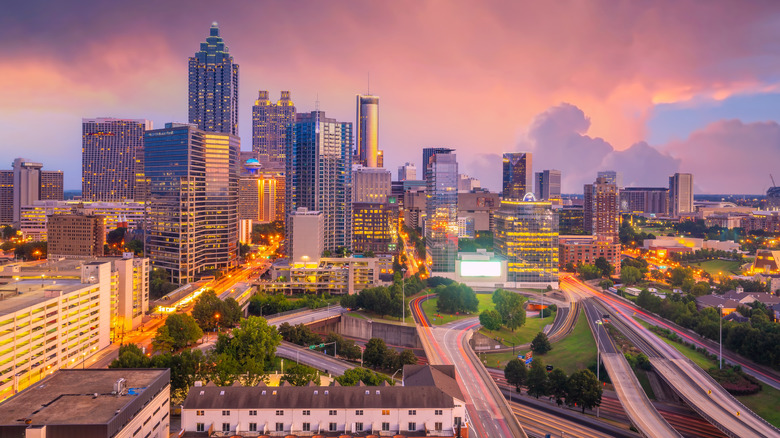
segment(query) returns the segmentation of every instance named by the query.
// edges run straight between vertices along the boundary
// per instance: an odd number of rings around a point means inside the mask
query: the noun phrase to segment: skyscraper
[[[13,163],[13,223],[18,227],[20,223],[21,215],[21,207],[27,206],[40,199],[40,176],[42,164],[21,158],[16,158]]]
[[[287,138],[286,161],[286,200],[287,216],[301,207],[305,207],[310,211],[319,211],[323,214],[324,234],[324,250],[334,251],[340,247],[350,248],[352,240],[351,229],[351,192],[352,122],[339,122],[334,119],[325,117],[325,113],[321,111],[297,114],[295,123],[290,126]],[[293,231],[289,224],[286,228],[288,235]]]
[[[694,192],[693,185],[693,175],[689,173],[677,173],[669,177],[669,208],[671,215],[676,217],[685,213],[689,213],[694,211],[693,196]]]
[[[458,246],[458,194],[457,190],[458,180],[458,165],[456,157],[452,149],[444,151],[438,151],[431,156],[426,168],[426,208],[425,237],[428,256],[432,272],[454,272]]]
[[[390,251],[397,227],[395,223],[393,211],[388,201],[388,197],[391,193],[391,172],[381,168],[374,168],[355,166],[352,171],[352,216],[353,252],[359,252],[372,251],[376,253],[386,253]]]
[[[64,176],[62,171],[51,171],[41,170],[40,193],[40,200],[64,200]]]
[[[398,181],[415,180],[417,179],[417,170],[414,164],[407,161],[404,165],[398,167]]]
[[[143,161],[144,133],[152,128],[152,122],[144,119],[86,118],[82,120],[82,198],[87,201],[123,202],[130,200],[143,200]]]
[[[429,162],[430,157],[438,153],[449,153],[454,152],[454,149],[438,147],[434,147],[432,148],[423,148],[423,159],[421,167],[423,174],[424,178],[427,171],[427,167]]]
[[[149,184],[147,210],[148,230],[146,252],[154,268],[162,268],[169,272],[172,283],[188,283],[206,271],[234,267],[238,262],[238,174],[239,138],[230,134],[206,132],[191,125],[177,124],[166,124],[166,128],[145,132],[145,172]]]
[[[531,153],[503,153],[503,200],[522,200],[526,193],[532,192],[533,188],[532,157]]]
[[[378,144],[378,111],[379,99],[377,96],[365,95],[357,95],[356,137],[356,147],[360,164],[369,167],[381,167],[378,163],[378,157],[379,153]]]
[[[0,170],[0,225],[4,225],[11,224],[14,219],[14,199],[13,170]]]
[[[607,183],[614,183],[619,189],[623,188],[623,176],[622,172],[611,170],[607,170],[605,171],[601,171],[597,172],[597,178],[605,178]]]
[[[619,204],[619,195],[616,183],[609,182],[606,178],[600,177],[592,184],[588,184],[584,186],[583,220],[583,227],[585,232],[602,237],[612,241],[617,241],[618,234],[619,220],[618,208]]]
[[[280,99],[274,105],[269,99],[268,91],[260,90],[258,98],[252,108],[252,121],[253,125],[252,150],[266,160],[281,163],[285,162],[285,155],[287,127],[295,121],[296,108],[290,97],[290,91],[282,91]]]
[[[229,49],[219,34],[218,24],[215,22],[211,24],[210,33],[205,42],[200,44],[200,50],[196,52],[194,56],[189,58],[189,123],[195,124],[202,131],[227,133],[238,136],[238,90],[239,68],[229,53]]]
[[[545,171],[535,173],[535,187],[534,191],[537,198],[539,200],[549,201],[554,204],[561,204],[561,170],[543,170]]]

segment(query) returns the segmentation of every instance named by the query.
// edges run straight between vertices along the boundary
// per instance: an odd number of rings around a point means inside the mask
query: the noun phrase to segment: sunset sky
[[[329,117],[355,122],[355,94],[366,92],[369,73],[371,93],[380,96],[380,148],[385,151],[385,166],[393,171],[406,160],[420,166],[422,147],[445,146],[456,148],[461,172],[474,176],[492,190],[500,190],[500,156],[502,152],[532,151],[534,171],[557,167],[563,172],[563,192],[578,194],[600,169],[623,170],[625,185],[667,186],[669,173],[693,172],[697,193],[764,193],[771,183],[770,172],[780,181],[780,1],[452,1],[279,1],[27,1],[5,5],[0,16],[0,35],[5,43],[0,60],[0,167],[7,168],[16,156],[44,162],[44,169],[65,171],[65,189],[80,189],[82,117],[148,118],[157,126],[187,119],[187,61],[206,38],[211,21],[216,21],[240,69],[240,131],[243,150],[251,150],[251,107],[259,89],[268,90],[275,101],[282,90],[289,90],[300,113],[314,110],[316,99]]]

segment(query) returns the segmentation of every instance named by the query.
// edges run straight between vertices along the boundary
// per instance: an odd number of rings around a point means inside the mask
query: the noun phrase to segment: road
[[[633,338],[635,345],[647,354],[657,374],[665,380],[685,402],[716,427],[729,436],[738,437],[765,437],[780,436],[780,431],[748,409],[715,382],[708,374],[632,318],[635,310],[613,296],[599,292],[574,278],[568,277],[563,280],[567,287],[592,296],[608,309],[612,320],[620,324],[617,328]]]
[[[320,352],[316,352],[300,346],[286,342],[282,342],[277,349],[276,355],[280,357],[307,365],[334,375],[343,375],[346,371],[356,367],[346,362],[335,359]]]

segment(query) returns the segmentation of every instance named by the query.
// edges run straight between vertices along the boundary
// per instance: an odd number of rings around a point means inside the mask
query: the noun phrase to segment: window
[[[363,410],[356,410],[355,413],[355,415],[360,416],[364,415],[363,414]]]
[[[196,423],[196,430],[197,432],[201,432],[205,431],[204,423]]]
[[[416,415],[416,410],[409,410],[408,413],[408,415],[412,416]]]
[[[279,416],[284,415],[284,411],[282,410],[276,410],[276,415]]]
[[[250,410],[249,413],[250,416],[257,416],[257,410]]]
[[[355,431],[358,432],[362,432],[363,430],[363,424],[362,422],[359,422],[355,423]]]
[[[230,423],[222,423],[222,431],[225,432],[229,432],[230,430]]]
[[[435,415],[442,415],[443,413],[443,411],[441,410],[435,410]]]
[[[204,416],[205,414],[206,413],[202,410],[197,410],[196,412],[196,416]]]
[[[390,414],[390,410],[382,410],[382,415],[385,416],[389,416]]]
[[[249,423],[249,431],[257,431],[257,423]]]
[[[330,416],[334,416],[337,415],[337,411],[335,410],[329,410],[329,414]]]
[[[416,423],[414,422],[409,422],[408,425],[408,429],[406,430],[412,431],[416,431]]]
[[[437,431],[441,431],[442,429],[442,422],[436,422],[435,425],[434,429]]]
[[[228,416],[230,415],[230,411],[228,410],[223,410],[222,412],[222,416]]]
[[[383,422],[381,426],[382,431],[389,431],[390,429],[390,423],[388,422]]]
[[[280,432],[284,431],[284,427],[283,423],[281,423],[277,422],[276,425],[275,430],[278,432]]]
[[[302,423],[302,430],[307,432],[311,430],[311,426],[310,423]]]
[[[302,413],[302,415],[307,416],[311,415],[310,414],[310,410],[303,410]]]
[[[332,432],[337,431],[337,423],[332,422],[330,423],[329,424],[329,431],[331,431]]]

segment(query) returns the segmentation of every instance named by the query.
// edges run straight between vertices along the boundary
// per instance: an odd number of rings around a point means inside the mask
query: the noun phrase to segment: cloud
[[[601,164],[601,168],[618,170],[623,172],[623,182],[625,186],[630,187],[645,186],[664,187],[668,185],[667,177],[679,171],[681,160],[674,158],[643,142],[639,142],[622,151],[613,151],[605,157]]]

